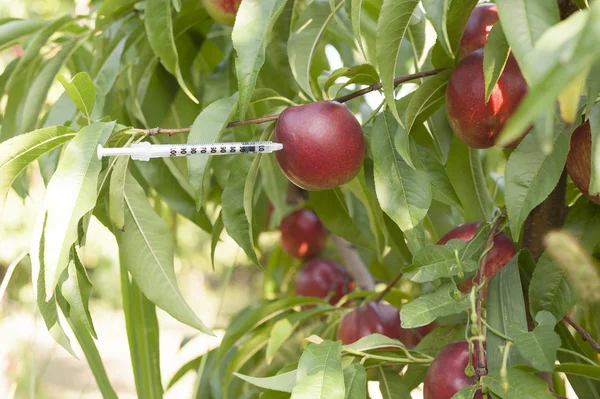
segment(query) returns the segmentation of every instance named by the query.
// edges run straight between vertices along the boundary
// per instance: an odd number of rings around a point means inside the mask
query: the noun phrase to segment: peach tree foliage
[[[571,133],[584,119],[590,122],[592,160],[589,193],[599,192],[600,78],[600,1],[496,0],[499,15],[482,53],[486,98],[500,77],[510,50],[527,83],[529,92],[504,126],[496,144],[511,143],[530,127],[530,131],[514,150],[469,148],[453,134],[445,114],[446,86],[458,58],[460,38],[477,0],[242,0],[234,27],[216,23],[199,0],[92,0],[90,16],[63,15],[48,21],[9,19],[0,21],[0,47],[22,44],[25,55],[10,62],[0,77],[0,87],[7,103],[0,131],[0,198],[12,190],[25,199],[36,162],[46,187],[45,201],[34,228],[29,253],[38,308],[51,336],[73,354],[69,330],[81,346],[103,397],[116,397],[97,348],[93,317],[88,308],[92,286],[79,254],[84,250],[90,218],[96,218],[117,237],[123,306],[138,397],[159,397],[189,371],[196,374],[195,398],[365,398],[367,380],[378,380],[384,398],[404,398],[424,380],[428,365],[445,344],[485,333],[473,330],[476,290],[462,294],[455,284],[476,275],[492,224],[506,212],[507,220],[501,226],[520,250],[488,283],[485,313],[488,374],[476,382],[494,397],[553,397],[534,372],[564,372],[580,398],[600,398],[600,368],[595,350],[560,321],[577,304],[575,318],[594,337],[599,337],[598,304],[588,292],[597,278],[591,258],[600,240],[600,207],[584,197],[564,173]],[[354,289],[343,308],[318,298],[296,297],[285,276],[301,264],[277,248],[266,254],[259,246],[259,234],[275,226],[295,207],[286,202],[288,184],[273,155],[169,158],[140,162],[122,158],[96,158],[96,146],[123,147],[142,140],[157,143],[270,140],[274,122],[227,128],[227,122],[277,114],[290,105],[332,99],[381,81],[379,107],[359,96],[346,103],[363,124],[367,150],[362,169],[352,181],[335,189],[311,192],[304,204],[314,209],[329,231],[351,242],[375,279],[385,285],[402,271],[406,276],[383,298],[400,311],[403,328],[412,329],[437,321],[438,327],[410,351],[397,340],[374,334],[348,346],[335,339],[341,316],[378,293]],[[212,257],[225,230],[264,274],[263,297],[232,318],[221,346],[186,363],[173,377],[160,374],[158,308],[202,334],[212,334],[179,290],[174,269],[174,234],[152,204],[164,201],[169,219],[178,214],[212,235]],[[573,242],[552,253],[530,243],[547,231],[535,231],[537,220],[554,220],[557,229],[568,210],[564,227]],[[470,245],[456,240],[439,247],[433,244],[459,223],[483,222]],[[394,77],[445,67],[438,75],[412,80],[414,88],[394,90]],[[145,129],[190,127],[189,133],[148,135]],[[46,105],[48,90],[57,81],[65,90],[55,103]],[[334,70],[325,54],[333,46],[343,66]],[[476,390],[468,386],[453,397],[470,399]],[[267,228],[267,202],[275,208]],[[567,2],[571,15],[562,15]]]

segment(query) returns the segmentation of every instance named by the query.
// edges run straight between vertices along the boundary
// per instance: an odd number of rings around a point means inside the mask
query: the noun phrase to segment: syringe
[[[105,148],[99,144],[97,150],[97,155],[99,159],[105,156],[130,156],[134,160],[149,161],[149,158],[170,157],[196,155],[200,154],[205,155],[221,155],[244,154],[269,153],[283,149],[283,144],[267,141],[262,142],[237,142],[215,143],[193,144],[152,144],[148,142],[142,142],[130,145],[132,147],[116,148]]]

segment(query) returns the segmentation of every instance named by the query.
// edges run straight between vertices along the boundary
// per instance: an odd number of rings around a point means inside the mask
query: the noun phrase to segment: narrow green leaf
[[[552,314],[546,311],[542,311],[537,314],[535,319],[537,324],[533,331],[528,332],[526,325],[511,325],[509,330],[512,337],[519,352],[536,369],[549,372],[553,370],[557,355],[557,350],[561,344],[560,338],[554,330],[556,320]]]
[[[176,77],[178,84],[188,97],[195,103],[199,103],[187,86],[182,75],[179,63],[179,57],[174,37],[171,4],[171,0],[147,0],[146,5],[144,21],[147,35],[150,45],[155,55],[160,58],[161,62],[167,71]]]
[[[164,310],[176,319],[207,334],[213,334],[195,314],[183,297],[178,287],[174,271],[173,259],[174,255],[173,243],[170,230],[165,223],[152,209],[143,190],[129,173],[125,183],[125,227],[124,232],[117,232],[116,236],[119,247],[121,262],[125,264],[142,293],[151,301]]]
[[[162,398],[163,392],[161,378],[159,340],[159,328],[154,304],[148,300],[140,290],[135,282],[130,281],[126,260],[121,255],[120,264],[121,290],[130,354],[138,397],[151,398]]]
[[[577,295],[573,290],[567,280],[566,272],[549,254],[545,252],[538,261],[533,274],[529,289],[530,313],[534,315],[543,310],[549,311],[558,319],[562,319],[575,304],[577,299]]]
[[[464,387],[455,394],[453,395],[451,399],[473,399],[476,392],[479,389],[477,385],[469,385]]]
[[[403,343],[396,339],[390,338],[384,335],[376,333],[374,333],[363,337],[357,341],[351,344],[344,345],[342,349],[349,349],[353,351],[363,352],[377,349],[388,348],[404,348],[405,346]]]
[[[103,107],[105,103],[105,98],[113,87],[121,71],[121,58],[123,54],[128,37],[124,37],[115,47],[102,64],[94,77],[94,81],[97,97],[96,106],[91,115],[95,118],[99,118],[103,116]]]
[[[211,104],[202,111],[195,120],[188,138],[188,144],[209,143],[219,141],[223,131],[231,117],[234,115],[237,109],[237,93],[232,96],[218,100]],[[200,209],[204,201],[205,187],[208,183],[209,171],[212,160],[212,156],[197,156],[195,157],[187,157],[189,179],[195,194],[196,202],[196,208]]]
[[[446,166],[449,178],[455,191],[463,206],[465,219],[469,222],[486,220],[490,220],[493,206],[491,197],[487,189],[479,152],[478,150],[467,147],[460,139],[454,137]]]
[[[296,376],[296,385],[292,391],[292,399],[329,399],[344,398],[345,394],[344,377],[341,365],[341,341],[332,342],[330,341],[324,341],[319,344],[309,344],[300,358]]]
[[[600,380],[600,367],[588,364],[568,363],[562,363],[554,367],[554,372],[562,372],[568,374],[589,378],[596,380]]]
[[[62,294],[68,303],[69,307],[68,316],[74,320],[92,335],[96,339],[98,340],[89,309],[89,302],[93,287],[85,269],[74,246],[71,251],[72,258],[67,269],[68,273],[68,277],[62,284],[60,288]]]
[[[578,376],[570,373],[566,373],[569,382],[572,386],[575,392],[579,398],[600,399],[600,382],[593,381],[592,379]],[[576,352],[586,357],[585,352],[571,334],[567,326],[565,326],[562,322],[557,324],[555,329],[561,338],[563,348]],[[584,361],[580,357],[572,354],[559,351],[557,355],[561,364],[580,364]]]
[[[417,146],[419,156],[414,158],[419,166],[426,171],[430,180],[432,189],[432,198],[442,203],[462,209],[462,206],[458,197],[451,183],[446,170],[441,162],[433,152],[434,151],[421,146]]]
[[[291,393],[296,383],[297,370],[293,370],[286,373],[280,374],[275,375],[271,377],[258,378],[245,375],[238,373],[234,373],[235,376],[249,383],[261,388]]]
[[[70,248],[77,238],[77,226],[81,218],[87,213],[93,209],[96,203],[98,174],[101,168],[101,161],[97,158],[96,151],[98,145],[106,141],[113,129],[114,122],[109,123],[94,123],[83,128],[73,139],[67,147],[55,173],[49,183],[46,192],[46,207],[48,216],[45,228],[45,249],[44,253],[46,294],[46,299],[51,297],[58,282],[60,275],[67,265]]]
[[[522,257],[530,256],[527,251],[521,251],[505,266],[493,276],[489,283],[487,306],[487,321],[492,328],[506,336],[511,336],[509,332],[509,326],[518,326],[523,329],[527,329],[527,318],[519,271],[518,263],[522,261]],[[487,365],[490,372],[500,370],[503,360],[503,352],[498,349],[506,345],[506,340],[488,329],[486,336],[487,348]],[[525,358],[518,356],[517,350],[513,347],[509,354],[507,366],[511,367],[517,364],[525,363]]]
[[[512,234],[518,241],[522,225],[530,212],[546,198],[555,187],[563,171],[569,148],[569,140],[571,129],[565,129],[555,128],[552,151],[547,154],[539,150],[539,145],[534,135],[527,135],[519,145],[516,150],[512,152],[506,165],[505,177],[506,185],[506,206]]]
[[[0,202],[4,202],[4,200],[8,191],[17,177],[27,165],[34,161],[43,154],[75,137],[75,131],[70,128],[61,126],[55,126],[34,131],[20,135],[0,144]]]
[[[363,42],[361,31],[361,22],[362,6],[363,0],[346,0],[347,3],[350,2],[350,9],[351,23],[353,30],[355,39],[358,43],[361,50],[364,55],[367,55],[364,47]]]
[[[587,79],[586,84],[586,99],[585,114],[589,114],[592,108],[595,104],[596,100],[600,94],[600,62],[595,62],[590,69]]]
[[[500,21],[502,24],[506,38],[516,59],[521,66],[525,65],[525,61],[533,50],[536,43],[545,31],[554,25],[559,22],[559,14],[556,2],[543,0],[498,0],[496,2]],[[523,70],[524,76],[529,81],[530,71]]]
[[[329,93],[329,89],[333,86],[340,77],[348,78],[342,83],[337,86],[337,90],[335,94],[337,95],[342,88],[352,84],[364,84],[368,85],[378,83],[379,81],[379,75],[373,66],[369,64],[364,64],[347,68],[349,67],[343,67],[333,71],[324,84],[323,87],[324,92]]]
[[[406,111],[406,130],[410,133],[418,116],[425,113],[429,113],[431,114],[445,102],[445,94],[447,83],[452,71],[450,70],[446,70],[432,77],[427,78],[424,83],[419,86],[412,96]]]
[[[333,10],[325,0],[316,0],[311,3],[299,16],[290,34],[288,41],[288,56],[291,69],[295,79],[302,90],[314,100],[318,97],[311,89],[310,76],[310,72],[313,59],[316,49],[329,24],[333,19],[336,13],[344,3],[340,1]]]
[[[367,378],[366,371],[363,365],[357,363],[353,363],[343,369],[344,376],[345,394],[344,399],[363,399],[367,397]]]
[[[251,215],[249,216],[246,210],[246,204],[252,205],[252,201],[253,189],[246,187],[247,181],[255,180],[258,170],[258,163],[250,156],[238,156],[234,162],[230,173],[228,182],[223,191],[222,198],[222,214],[224,226],[228,233],[244,251],[250,260],[260,267],[260,262],[256,254],[254,246],[254,242],[251,230]]]
[[[211,236],[211,263],[213,271],[215,270],[215,251],[219,241],[224,228],[223,218],[221,212],[219,212],[218,216],[214,224]]]
[[[423,295],[416,299],[405,304],[400,311],[402,324],[402,328],[413,328],[426,325],[437,319],[438,317],[456,314],[469,307],[469,301],[468,296],[463,296],[458,302],[454,296],[454,285],[446,283],[433,292]]]
[[[594,195],[600,192],[600,102],[592,107],[589,113],[589,120],[591,135],[591,165],[592,163],[589,189],[589,194]]]
[[[0,49],[6,48],[13,44],[21,38],[34,32],[43,27],[46,23],[46,21],[38,20],[13,20],[0,25]]]
[[[261,181],[262,181],[264,190],[273,206],[273,212],[271,216],[270,225],[266,227],[270,229],[279,225],[284,216],[288,214],[291,211],[292,207],[287,204],[287,191],[288,181],[281,171],[275,157],[267,156],[262,159],[260,166]]]
[[[232,39],[236,57],[236,68],[239,91],[239,115],[240,121],[244,119],[255,87],[259,72],[265,60],[266,49],[274,25],[286,5],[287,0],[247,0],[240,4],[232,35]]]
[[[445,245],[429,245],[425,246],[415,253],[413,260],[413,265],[405,272],[405,276],[412,281],[421,283],[426,282],[433,281],[440,278],[447,278],[455,276],[462,270],[463,274],[476,271],[479,265],[476,259],[462,259],[466,246],[466,242],[459,240],[451,240]],[[460,260],[460,270],[458,262]]]
[[[23,101],[21,121],[22,120],[21,132],[26,132],[35,129],[40,114],[45,103],[48,92],[58,72],[75,51],[84,41],[84,39],[68,41],[58,53],[47,62],[43,66],[36,75],[27,92],[27,94]]]
[[[63,75],[58,75],[57,78],[79,110],[88,118],[88,124],[91,120],[91,115],[96,99],[96,93],[94,83],[90,77],[86,72],[77,73],[69,82]]]
[[[394,137],[398,124],[389,112],[385,112],[378,117],[374,125],[371,142],[374,161],[374,176],[377,198],[384,212],[405,232],[414,228],[423,220],[431,203],[432,196],[430,184],[423,184],[428,181],[426,174],[421,171],[411,169],[400,157],[394,149]]]
[[[446,165],[446,164],[452,141],[454,135],[447,119],[445,106],[443,106],[434,113],[427,121],[426,125],[430,133],[433,140],[436,152],[442,164]]]
[[[124,227],[125,204],[124,197],[125,181],[128,167],[129,157],[121,156],[116,159],[110,178],[109,193],[109,215],[116,228],[123,231]]]
[[[431,23],[437,34],[437,41],[451,58],[454,58],[454,56],[448,35],[447,25],[448,13],[450,5],[450,0],[423,0],[423,6],[426,12],[427,17]]]
[[[491,373],[483,378],[483,383],[496,395],[502,399],[512,399],[516,398],[523,399],[550,399],[555,397],[548,391],[548,386],[544,380],[532,374],[512,368],[508,368],[507,372],[508,390],[504,390],[499,370]]]
[[[1,283],[0,284],[0,303],[1,303],[9,283],[18,265],[24,258],[28,253],[24,252],[11,262],[6,269],[6,271]],[[0,308],[1,310],[1,305]]]
[[[379,382],[379,386],[383,399],[411,399],[410,391],[404,382],[402,377],[396,370],[384,368],[380,366],[378,370],[377,378]]]
[[[510,47],[507,42],[500,22],[496,22],[489,33],[484,49],[483,67],[485,87],[485,97],[486,103],[489,99],[492,91],[503,71],[509,56],[510,51]]]
[[[377,24],[377,35],[376,48],[377,62],[382,82],[383,89],[387,102],[388,106],[391,110],[394,117],[399,121],[401,120],[396,106],[394,94],[394,80],[397,61],[401,42],[405,35],[412,15],[419,2],[418,0],[384,0]]]

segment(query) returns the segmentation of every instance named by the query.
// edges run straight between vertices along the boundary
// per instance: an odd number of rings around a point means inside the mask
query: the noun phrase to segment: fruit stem
[[[570,316],[567,315],[563,317],[563,322],[570,325],[580,334],[582,338],[586,341],[600,354],[600,344],[592,338],[589,332],[580,325],[573,320]]]
[[[341,257],[348,272],[352,277],[357,285],[362,289],[368,291],[374,291],[375,287],[375,283],[373,277],[368,270],[353,245],[341,237],[331,233],[331,237]]]
[[[335,98],[331,101],[342,103],[382,88],[382,83],[380,82],[366,87],[360,90]],[[441,69],[437,69],[419,72],[394,78],[394,87],[406,82],[424,77],[435,75],[447,69],[443,68]],[[253,124],[257,124],[277,120],[280,115],[274,115],[240,121],[229,122],[227,126],[229,128],[242,125]]]
[[[401,278],[403,275],[402,271],[401,273],[400,271],[387,285],[373,300],[373,302],[377,303],[381,301],[387,294],[395,285]]]
[[[487,254],[481,259],[480,266],[476,278],[479,289],[476,302],[477,325],[480,335],[482,332],[482,318],[481,314],[484,297],[485,285],[487,285],[487,281],[483,284],[483,279],[485,275],[485,271],[487,260]],[[480,378],[488,374],[485,363],[485,351],[482,341],[478,341],[476,348],[476,361],[477,359],[476,376]],[[489,233],[485,246],[485,251],[488,251],[493,245],[494,239],[502,224],[506,215],[506,211],[503,211],[496,219]]]

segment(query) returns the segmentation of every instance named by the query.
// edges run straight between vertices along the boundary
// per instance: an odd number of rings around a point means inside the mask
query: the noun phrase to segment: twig
[[[375,287],[374,279],[363,262],[353,245],[341,237],[331,233],[331,237],[340,255],[344,262],[344,265],[349,273],[360,288],[364,290],[373,291]]]
[[[570,316],[567,315],[563,317],[563,322],[564,322],[570,325],[580,334],[582,338],[586,341],[600,354],[600,344],[594,340],[590,333],[572,319]]]
[[[192,129],[191,125],[190,127],[180,128],[164,128],[158,127],[150,129],[130,129],[126,131],[129,134],[134,134],[143,133],[149,136],[152,136],[160,134],[167,134],[170,136],[174,134],[188,132]]]
[[[395,87],[403,83],[424,77],[436,75],[446,69],[434,69],[398,77],[394,79],[394,85]],[[343,103],[350,100],[368,93],[382,88],[382,84],[379,82],[357,91],[333,99],[332,101]],[[241,121],[230,122],[227,126],[229,128],[236,126],[251,124],[257,124],[277,120],[280,115],[273,115],[271,116],[257,118]]]
[[[397,274],[377,296],[373,299],[373,302],[377,303],[381,301],[390,290],[394,287],[396,283],[400,280],[404,273],[403,274],[402,272]]]
[[[485,273],[485,269],[487,261],[487,253],[481,261],[481,265],[477,274],[477,283],[479,289],[475,306],[476,307],[477,323],[478,330],[481,335],[482,332],[482,319],[481,315],[482,303],[484,299],[484,291],[485,287],[482,286]],[[478,378],[488,375],[485,363],[485,353],[483,341],[479,340],[475,348],[477,364],[476,370],[475,371]],[[493,241],[505,217],[505,211],[499,215],[492,227],[485,244],[484,250],[488,252],[493,244]]]

